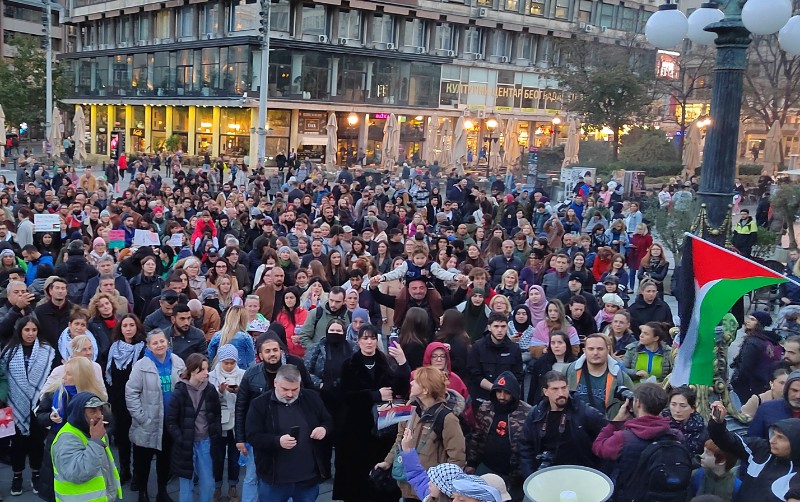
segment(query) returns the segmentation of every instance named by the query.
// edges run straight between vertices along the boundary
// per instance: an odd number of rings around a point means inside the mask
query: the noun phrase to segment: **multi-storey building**
[[[91,153],[108,154],[114,136],[124,137],[127,151],[152,151],[176,134],[188,154],[247,155],[256,140],[258,91],[266,73],[268,80],[267,155],[294,148],[322,158],[328,114],[337,113],[339,150],[363,148],[369,160],[380,150],[385,122],[393,112],[399,121],[401,158],[411,158],[421,150],[428,118],[435,115],[452,130],[459,116],[468,115],[475,127],[468,134],[470,150],[481,150],[483,120],[489,117],[516,118],[518,145],[505,145],[506,149],[523,148],[532,142],[550,144],[553,126],[551,120],[561,109],[563,94],[550,69],[559,63],[558,39],[581,37],[606,45],[641,30],[656,7],[654,1],[582,0],[404,0],[381,2],[357,0],[283,0],[271,4],[269,68],[261,68],[260,19],[262,6],[249,0],[144,0],[70,0],[69,13],[79,35],[76,51],[62,56],[70,69],[72,87],[68,105],[83,105],[91,135]]]
[[[15,55],[14,47],[8,44],[15,35],[29,35],[43,40],[44,36],[43,30],[45,25],[44,13],[47,5],[40,0],[0,0],[0,32],[2,36],[0,40],[0,56],[13,59]],[[51,34],[54,53],[75,51],[70,38],[74,39],[75,27],[62,24],[64,17],[64,7],[54,0],[51,4]]]

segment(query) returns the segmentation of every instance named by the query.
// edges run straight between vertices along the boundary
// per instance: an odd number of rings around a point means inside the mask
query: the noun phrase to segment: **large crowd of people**
[[[754,418],[751,431],[757,439],[740,441],[717,422],[706,424],[688,387],[663,391],[674,361],[673,313],[663,297],[671,265],[663,246],[652,238],[637,201],[626,199],[616,181],[581,179],[565,204],[549,200],[546,191],[496,181],[484,190],[467,177],[421,168],[404,169],[403,176],[344,168],[331,178],[311,165],[271,187],[263,171],[235,173],[218,161],[188,172],[172,159],[173,182],[165,183],[157,167],[133,162],[113,178],[61,167],[54,173],[37,167],[23,187],[0,179],[0,297],[0,404],[11,409],[16,434],[4,443],[12,465],[11,496],[31,489],[47,500],[113,500],[125,490],[137,491],[140,501],[168,502],[167,483],[178,477],[181,500],[278,501],[315,501],[322,481],[333,478],[333,499],[348,501],[522,501],[522,483],[531,473],[551,465],[579,465],[604,470],[616,481],[619,500],[679,500],[658,497],[635,462],[654,440],[681,445],[689,461],[676,462],[682,500],[695,495],[754,496],[759,500],[785,500],[798,481],[787,465],[800,454],[800,410],[800,338],[787,340],[784,349],[766,330],[771,316],[757,312],[745,320],[746,342],[735,364],[734,390]],[[44,231],[34,226],[38,215],[58,215],[60,230]],[[756,491],[774,474],[784,481],[771,498]],[[691,185],[673,187],[674,201],[694,197]],[[154,458],[157,493],[147,491]],[[788,442],[779,453],[773,443],[781,436]]]

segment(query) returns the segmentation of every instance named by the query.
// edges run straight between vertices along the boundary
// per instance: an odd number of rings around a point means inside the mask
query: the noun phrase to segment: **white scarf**
[[[62,332],[58,340],[58,347],[59,353],[63,361],[66,361],[70,359],[72,355],[72,348],[70,344],[73,338],[70,334],[70,330],[68,326]],[[93,362],[97,362],[98,352],[98,347],[96,339],[92,333],[87,330],[85,334],[91,339],[93,350]]]
[[[138,361],[145,347],[144,342],[139,342],[135,344],[131,344],[121,340],[117,340],[110,346],[105,375],[106,380],[109,385],[113,385],[111,374],[111,366],[112,362],[118,370],[124,370],[130,365]]]
[[[15,424],[19,432],[24,436],[28,436],[30,432],[30,423],[32,410],[37,403],[43,386],[51,370],[52,363],[55,356],[55,350],[48,345],[41,345],[37,339],[33,346],[27,369],[25,363],[23,347],[19,345],[8,352],[4,359],[8,363],[9,397],[9,404],[13,411]]]

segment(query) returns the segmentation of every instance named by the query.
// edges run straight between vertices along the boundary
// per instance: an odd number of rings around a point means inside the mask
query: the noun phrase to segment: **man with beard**
[[[253,447],[249,446],[245,427],[248,411],[253,400],[265,393],[275,388],[275,378],[279,369],[285,364],[290,364],[296,366],[301,375],[302,386],[307,389],[313,389],[313,383],[301,358],[291,355],[275,333],[268,332],[258,338],[256,348],[262,362],[250,367],[245,373],[240,383],[236,398],[235,417],[235,424],[234,428],[237,448],[242,454],[246,456],[247,468],[242,490],[242,502],[256,502],[258,498],[258,480],[255,464],[253,460]]]
[[[522,483],[525,477],[520,469],[520,441],[526,417],[531,409],[530,405],[520,399],[521,391],[520,384],[512,372],[506,371],[499,375],[492,385],[490,400],[483,403],[474,415],[478,425],[468,437],[469,442],[466,472],[473,475],[478,469],[482,472],[490,472],[500,475],[510,487],[511,491],[521,495]]]
[[[207,344],[203,332],[192,325],[192,317],[191,312],[188,306],[184,304],[178,304],[173,307],[171,316],[172,324],[171,330],[168,331],[173,352],[175,354],[184,360],[190,355],[194,353],[207,354]],[[177,303],[177,294],[175,294],[173,303]]]
[[[777,399],[765,402],[759,406],[754,417],[750,424],[748,431],[748,436],[769,439],[769,430],[774,424],[783,419],[792,418],[797,418],[800,414],[800,371],[792,371],[787,378],[784,388],[782,399]]]
[[[299,333],[300,338],[300,342],[304,348],[309,349],[323,338],[327,332],[327,327],[333,319],[342,319],[346,324],[350,324],[350,315],[344,302],[346,291],[338,286],[334,286],[329,293],[327,303],[318,307],[308,315]]]
[[[592,452],[592,445],[598,434],[607,423],[606,416],[583,402],[571,397],[566,375],[557,371],[549,371],[543,377],[543,393],[544,397],[526,418],[520,442],[520,455],[522,480],[526,478],[541,467],[542,463],[547,462],[551,465],[579,465],[597,468],[597,458]]]
[[[285,364],[277,372],[275,378],[275,388],[254,399],[247,414],[245,428],[248,439],[256,455],[256,472],[259,484],[258,491],[260,500],[286,500],[290,497],[297,502],[312,502],[319,496],[319,483],[330,476],[330,463],[325,461],[323,440],[333,429],[333,420],[317,393],[301,387],[301,374],[297,366]]]

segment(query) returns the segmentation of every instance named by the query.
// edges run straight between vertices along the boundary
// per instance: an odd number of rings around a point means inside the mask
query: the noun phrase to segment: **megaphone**
[[[588,467],[569,465],[547,467],[538,471],[529,476],[524,482],[523,487],[526,502],[604,502],[610,499],[614,490],[614,485],[610,478],[600,471]]]

